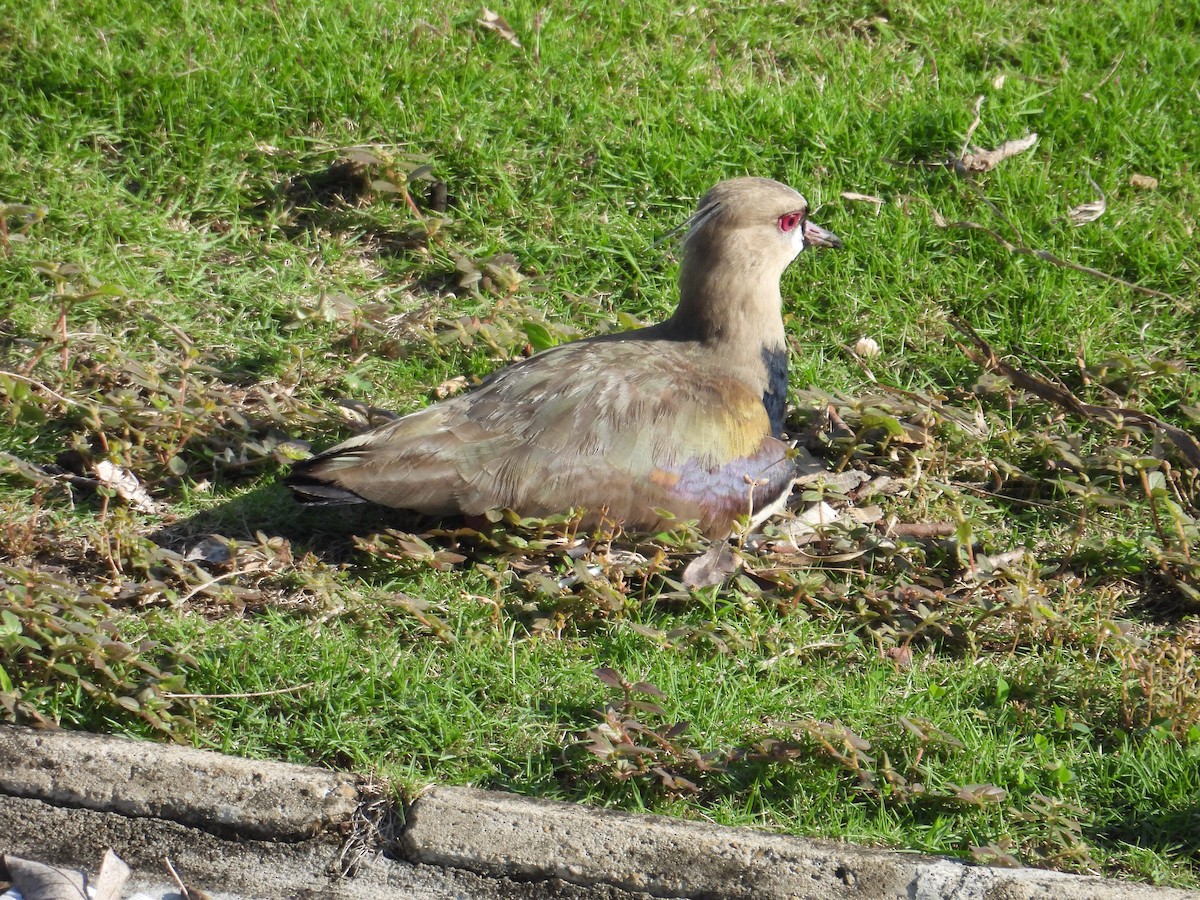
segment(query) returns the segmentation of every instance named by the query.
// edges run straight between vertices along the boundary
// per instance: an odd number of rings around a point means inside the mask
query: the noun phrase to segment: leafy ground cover
[[[409,791],[431,781],[459,782],[806,834],[1194,886],[1200,882],[1200,597],[1197,578],[1197,385],[1200,20],[1194,3],[925,3],[514,5],[496,10],[360,2],[19,4],[0,1],[0,389],[6,397],[0,421],[0,706],[6,719],[182,740],[231,752],[354,768]],[[387,415],[447,395],[508,360],[564,339],[662,317],[672,307],[675,269],[667,234],[716,179],[751,172],[796,184],[848,248],[797,261],[783,284],[794,368],[790,431],[831,467],[797,499],[828,514],[814,529],[791,517],[715,559],[687,528],[659,536],[579,533],[570,520],[499,523],[482,531],[379,512],[301,512],[276,482],[287,461]]]

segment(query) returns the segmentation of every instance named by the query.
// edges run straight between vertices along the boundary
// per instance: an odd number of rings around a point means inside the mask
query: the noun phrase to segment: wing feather
[[[302,477],[331,482],[369,501],[435,514],[476,513],[508,506],[528,515],[543,515],[573,507],[601,510],[632,525],[654,526],[658,506],[687,518],[732,520],[728,507],[749,504],[747,481],[774,467],[778,476],[786,447],[773,437],[760,390],[709,365],[696,345],[667,341],[613,340],[567,344],[499,371],[472,392],[413,413],[342,444],[302,465]],[[744,461],[746,479],[738,474]]]

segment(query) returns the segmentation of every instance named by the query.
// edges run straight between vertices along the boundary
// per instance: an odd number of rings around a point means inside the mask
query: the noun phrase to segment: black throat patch
[[[786,398],[788,382],[788,362],[786,346],[773,350],[763,347],[762,357],[767,373],[767,385],[762,396],[762,401],[769,418],[772,435],[778,438],[782,435],[786,417]]]

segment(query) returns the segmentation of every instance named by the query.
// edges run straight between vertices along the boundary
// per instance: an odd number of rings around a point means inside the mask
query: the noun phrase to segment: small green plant
[[[687,733],[690,724],[685,721],[668,723],[666,710],[655,701],[666,697],[655,685],[641,681],[631,683],[611,667],[599,667],[593,673],[602,683],[621,692],[622,698],[595,712],[600,722],[583,734],[585,752],[600,761],[608,776],[619,781],[638,779],[656,784],[666,791],[676,793],[695,793],[709,774],[723,771],[732,756],[729,752],[716,751],[702,752],[691,746]]]
[[[116,719],[135,719],[162,733],[186,736],[196,721],[197,700],[177,696],[184,691],[186,658],[150,639],[127,637],[131,623],[101,597],[82,593],[75,586],[47,573],[0,565],[0,707],[7,722],[51,723],[62,709],[73,719],[84,713]]]

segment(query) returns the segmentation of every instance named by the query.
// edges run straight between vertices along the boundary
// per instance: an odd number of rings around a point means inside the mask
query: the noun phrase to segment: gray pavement
[[[465,788],[436,787],[422,794],[406,812],[390,810],[356,777],[315,768],[235,758],[189,749],[67,732],[0,726],[0,853],[94,870],[106,849],[113,848],[135,871],[126,893],[138,890],[155,897],[178,897],[163,858],[169,859],[188,886],[201,888],[216,900],[251,898],[416,898],[577,898],[581,900],[623,900],[627,898],[954,898],[960,900],[1183,898],[1200,894],[1029,869],[988,868],[950,860],[643,815],[634,815]]]

